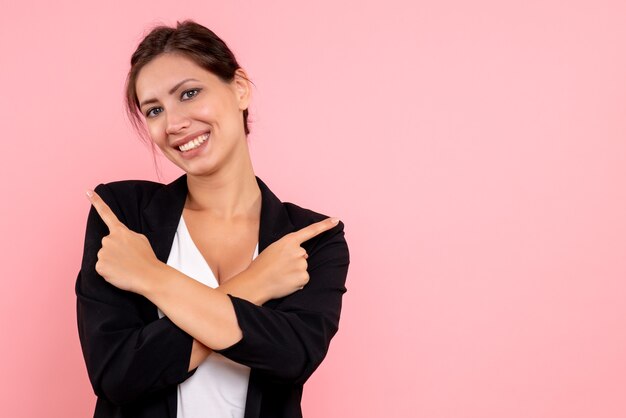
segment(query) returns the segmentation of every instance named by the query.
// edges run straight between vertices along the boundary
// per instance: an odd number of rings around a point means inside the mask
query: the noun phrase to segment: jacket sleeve
[[[139,306],[146,303],[145,297],[119,289],[105,281],[96,271],[97,254],[102,244],[101,239],[108,234],[108,228],[92,205],[88,215],[84,251],[81,266],[75,285],[77,300],[77,317],[79,337],[90,381],[96,395],[119,405],[131,402],[145,395],[153,393],[184,381],[194,373],[195,369],[188,373],[189,362],[193,338],[179,328],[166,317],[156,320],[143,318]],[[94,189],[110,207],[122,222],[121,212],[109,188],[102,183]]]
[[[291,384],[304,384],[325,358],[331,339],[337,332],[349,262],[349,253],[343,230],[344,224],[340,221],[336,226],[312,239],[317,241],[307,247],[309,281],[304,288],[286,297],[273,309],[266,306],[258,306],[243,299],[230,295],[243,336],[238,342],[224,349],[214,351],[258,371],[273,381]]]

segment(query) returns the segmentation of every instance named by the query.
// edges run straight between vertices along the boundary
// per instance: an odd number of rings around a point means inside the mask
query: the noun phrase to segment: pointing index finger
[[[98,213],[109,229],[110,231],[112,227],[123,225],[118,219],[114,213],[102,198],[96,192],[92,190],[88,190],[86,193],[88,198]]]
[[[330,229],[337,225],[339,221],[339,219],[335,217],[330,217],[307,226],[293,233],[296,238],[296,240],[302,243],[316,236],[317,235]]]

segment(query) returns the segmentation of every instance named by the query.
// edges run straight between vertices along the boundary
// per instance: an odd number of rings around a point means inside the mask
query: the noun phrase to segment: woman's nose
[[[184,113],[180,112],[171,111],[166,114],[167,121],[166,132],[169,134],[175,134],[182,130],[190,125],[190,121],[188,117]]]

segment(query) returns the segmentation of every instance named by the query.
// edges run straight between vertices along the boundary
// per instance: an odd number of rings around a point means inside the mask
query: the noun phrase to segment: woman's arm
[[[103,238],[109,234],[108,227],[92,205],[87,218],[82,260],[75,284],[78,335],[90,382],[96,395],[116,405],[123,405],[148,396],[162,396],[164,390],[183,382],[195,372],[188,372],[188,356],[194,339],[178,327],[167,317],[156,319],[156,309],[144,298],[131,292],[123,291],[108,283],[95,269]],[[123,214],[108,186],[100,183],[94,190],[109,204],[114,212],[123,219]]]
[[[321,363],[326,356],[331,340],[338,330],[343,295],[346,291],[345,285],[349,264],[349,253],[343,230],[343,222],[339,222],[337,226],[303,245],[308,253],[310,281],[303,289],[284,298],[277,305],[267,306],[258,306],[230,294],[243,338],[232,346],[222,350],[215,351],[234,361],[245,365],[264,375],[268,379],[285,384],[304,384]]]
[[[159,392],[184,381],[194,373],[188,370],[188,360],[185,356],[191,351],[193,338],[178,327],[167,316],[156,320],[156,308],[153,316],[146,317],[147,301],[138,295],[120,290],[108,283],[96,272],[94,267],[97,260],[98,246],[87,246],[84,251],[83,261],[75,283],[78,334],[90,382],[96,395],[117,405],[123,405],[152,394],[159,396]],[[95,215],[89,215],[93,222],[88,222],[88,234],[97,234]]]
[[[145,272],[146,279],[142,281],[142,285],[135,288],[138,293],[144,296],[157,306],[163,313],[178,326],[206,346],[213,349],[220,349],[230,346],[241,339],[242,333],[238,326],[233,307],[227,294],[203,284],[165,263],[160,262],[153,265],[153,269]]]
[[[165,264],[156,266],[149,283],[138,291],[152,301],[179,327],[207,346],[232,360],[263,372],[270,378],[283,383],[304,383],[319,365],[325,356],[331,339],[337,331],[349,261],[348,247],[344,238],[343,222],[304,244],[309,254],[309,267],[310,281],[302,290],[289,295],[274,309],[260,306],[231,294],[214,297],[217,290],[206,287]],[[230,297],[231,305],[223,300]],[[196,356],[201,358],[203,353],[196,352]],[[195,366],[192,358],[190,367]],[[210,299],[215,303],[205,303]]]
[[[268,294],[262,290],[262,289],[244,269],[244,271],[217,287],[216,289],[225,294],[231,294],[246,300],[256,305],[261,305],[269,300]],[[190,359],[189,368],[190,372],[201,364],[201,363],[214,351],[194,338]]]
[[[163,262],[157,261],[148,265],[149,270],[143,273],[141,279],[134,281],[133,290],[151,300],[168,317],[182,329],[206,346],[214,350],[224,349],[240,341],[243,335],[239,327],[232,303],[227,293],[231,293],[233,288],[227,284],[220,290],[208,287]],[[263,302],[273,298],[287,295],[304,286],[310,280],[307,270],[306,253],[301,244],[337,225],[332,219],[324,219],[283,237],[266,248],[254,259],[249,267],[238,275],[236,288],[242,293],[246,293],[244,284],[248,284],[248,295]]]
[[[135,294],[119,290],[108,283],[94,271],[97,247],[88,246],[84,252],[82,265],[76,281],[75,290],[77,297],[77,316],[79,335],[89,377],[95,394],[119,405],[131,402],[140,397],[146,396],[182,382],[192,375],[198,367],[213,351],[183,331],[166,317],[150,322],[143,319],[137,306],[141,302]],[[244,271],[217,288],[224,296],[229,293],[259,305],[269,300],[262,288],[254,283],[254,278]],[[98,222],[92,212],[86,233],[90,238],[99,233],[94,229]],[[191,349],[190,362],[184,361]]]

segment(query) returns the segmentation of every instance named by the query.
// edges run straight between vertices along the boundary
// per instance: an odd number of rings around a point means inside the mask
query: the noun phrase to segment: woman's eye
[[[156,115],[152,112],[159,109],[161,108],[151,108],[146,114],[147,117],[153,117],[150,115]]]
[[[188,100],[196,96],[203,89],[197,88],[196,88],[184,91],[181,95],[181,99],[186,100],[184,99]],[[163,111],[160,107],[154,107],[156,108],[152,108],[146,112],[146,117],[151,118],[156,116]],[[155,113],[154,112],[156,111],[159,110],[159,112]]]
[[[183,92],[181,97],[184,98],[192,98],[196,96],[200,90],[201,89],[195,88],[193,89],[188,90],[184,92]]]

